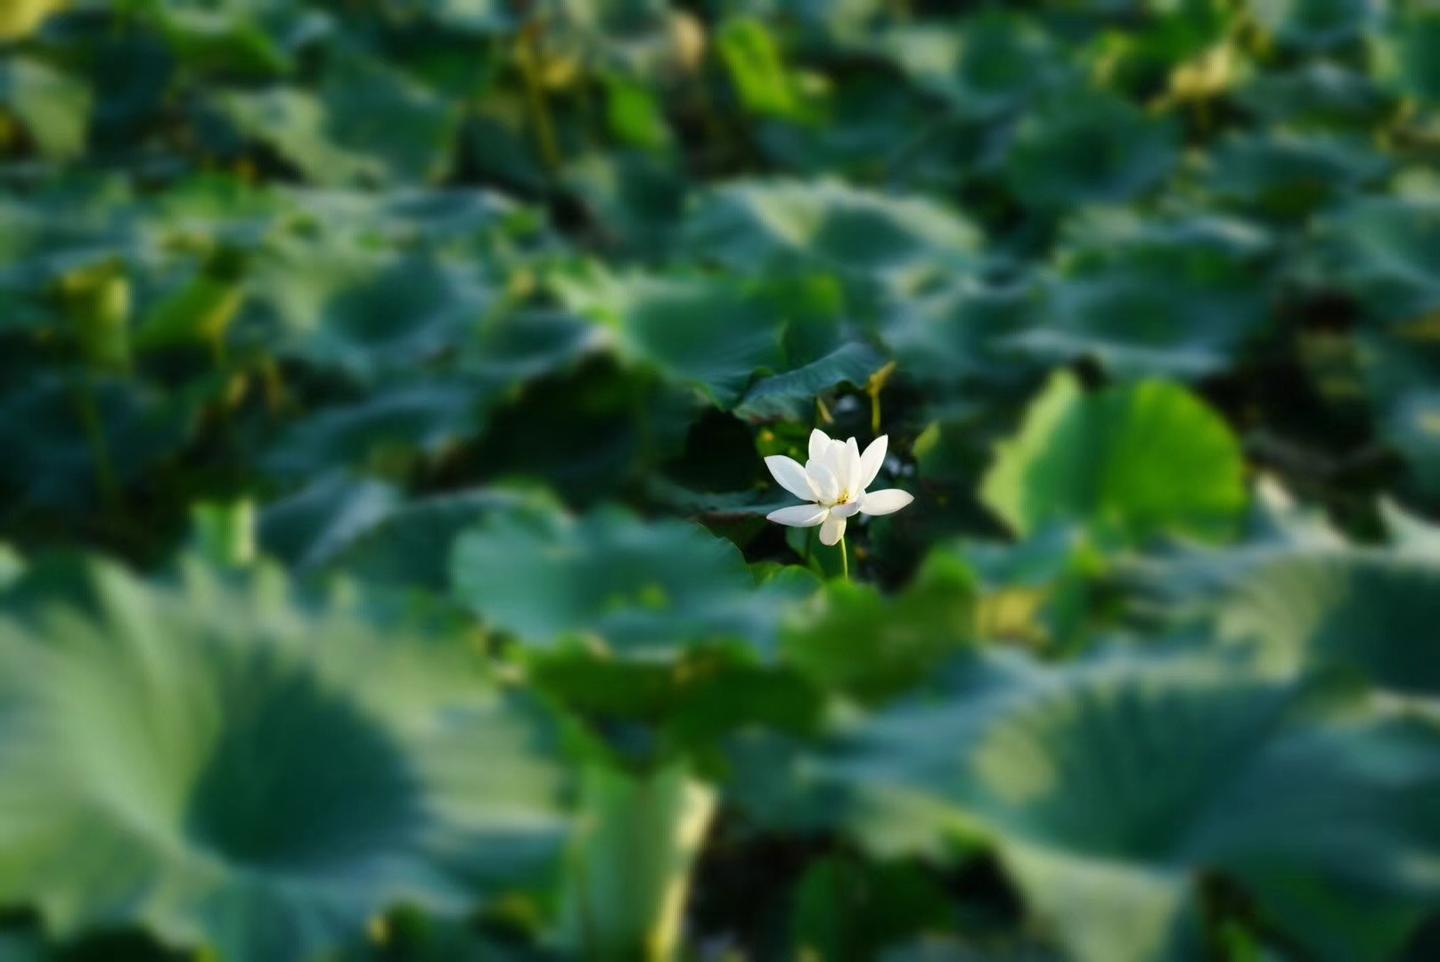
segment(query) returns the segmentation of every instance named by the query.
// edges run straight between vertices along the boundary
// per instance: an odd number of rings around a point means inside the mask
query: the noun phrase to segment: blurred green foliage
[[[310,962],[793,960],[801,962],[1427,962],[1440,953],[1440,463],[1440,11],[1424,0],[673,0],[0,0],[0,962]],[[766,455],[804,456],[813,427],[842,438],[890,435],[881,484],[916,496],[904,512],[849,525],[849,583],[837,551],[763,516],[791,502],[763,469]]]

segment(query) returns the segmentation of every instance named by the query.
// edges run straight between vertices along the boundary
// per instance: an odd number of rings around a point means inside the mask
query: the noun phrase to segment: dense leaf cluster
[[[1440,10],[1423,0],[846,0],[6,0],[0,8],[0,960],[29,962],[817,959],[826,962],[1424,962],[1440,952],[1440,552],[1440,356]],[[812,427],[839,437],[890,435],[883,483],[916,495],[905,512],[850,525],[850,571],[809,531],[765,523],[789,499],[764,471],[766,455],[804,456]]]

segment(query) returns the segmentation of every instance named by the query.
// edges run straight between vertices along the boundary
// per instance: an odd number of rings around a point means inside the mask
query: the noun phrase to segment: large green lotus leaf
[[[1440,619],[1440,564],[1431,558],[1401,557],[1375,550],[1286,553],[1256,567],[1245,567],[1218,605],[1217,622],[1223,636],[1259,644],[1261,664],[1269,670],[1291,674],[1318,665],[1338,665],[1357,670],[1379,687],[1400,694],[1440,698],[1440,645],[1434,628]]]
[[[1395,88],[1428,104],[1440,103],[1440,11],[1417,6],[1414,10],[1395,16],[1384,34],[1376,39],[1377,72]]]
[[[184,410],[153,386],[118,378],[92,378],[71,372],[40,371],[0,395],[0,443],[7,454],[0,462],[0,481],[18,495],[6,508],[21,509],[27,506],[86,506],[98,504],[111,484],[122,488],[136,482],[182,445],[190,429]]]
[[[1034,650],[1069,652],[1079,651],[1092,639],[1095,623],[1105,618],[1104,607],[1098,603],[1110,563],[1103,546],[1094,544],[1083,529],[1060,524],[1048,526],[1018,542],[964,541],[955,548],[974,570],[977,580],[976,630],[981,638],[1022,643]]]
[[[313,93],[298,88],[277,87],[258,92],[229,94],[225,104],[228,115],[241,133],[266,144],[306,173],[308,178],[322,184],[347,185],[381,178],[383,166],[381,162],[346,149],[333,141],[327,133],[328,121],[323,101]]]
[[[532,379],[561,372],[603,344],[602,332],[592,325],[570,314],[558,311],[518,310],[487,316],[474,336],[465,341],[457,364],[465,376],[493,389],[509,391]]]
[[[956,651],[975,640],[975,582],[969,568],[950,555],[932,554],[907,590],[893,598],[885,598],[871,587],[836,581],[785,620],[781,638],[781,654],[822,688],[873,703],[888,699],[918,684]]]
[[[1433,724],[1339,715],[1331,722],[1314,719],[1319,703],[1304,685],[1256,680],[1237,662],[1195,655],[1113,654],[1059,667],[1025,663],[994,665],[994,656],[956,667],[943,700],[932,695],[844,728],[828,764],[831,775],[851,787],[851,827],[872,845],[913,847],[931,837],[988,840],[1019,887],[1032,916],[1082,962],[1162,962],[1199,957],[1197,885],[1203,874],[1227,877],[1254,898],[1273,927],[1323,960],[1387,960],[1423,915],[1438,883],[1423,867],[1435,854],[1440,824],[1421,801],[1440,777],[1440,732]]]
[[[51,931],[64,935],[98,927],[141,925],[169,944],[210,947],[227,962],[302,962],[362,938],[368,920],[401,902],[448,914],[466,911],[479,900],[528,881],[555,856],[565,828],[557,801],[564,780],[538,713],[501,694],[464,650],[373,632],[342,612],[310,613],[285,600],[284,584],[265,576],[248,589],[232,588],[203,572],[192,572],[183,589],[148,588],[117,568],[89,568],[78,608],[68,592],[35,594],[0,625],[0,656],[8,681],[0,684],[0,795],[7,814],[1,829],[0,900],[37,907]]]
[[[912,191],[924,190],[939,193],[956,188],[962,182],[975,155],[984,143],[983,131],[958,122],[936,124],[935,97],[908,84],[897,83],[893,71],[868,63],[867,68],[826,77],[832,85],[825,98],[823,124],[764,123],[756,135],[771,167],[816,178],[840,176],[853,183],[884,182],[906,185]]]
[[[1415,196],[1372,197],[1358,200],[1323,220],[1316,231],[1320,260],[1318,282],[1337,287],[1357,299],[1365,319],[1386,325],[1415,320],[1440,307],[1440,195],[1422,194]]]
[[[375,61],[351,56],[337,58],[329,67],[318,92],[279,86],[258,91],[226,94],[222,106],[242,135],[266,144],[299,169],[310,182],[330,187],[398,181],[410,183],[434,181],[445,173],[458,121],[458,109],[402,74]]]
[[[487,623],[541,647],[551,645],[570,633],[597,635],[618,652],[630,654],[666,653],[689,642],[738,638],[765,647],[771,643],[779,614],[775,593],[788,594],[792,584],[781,584],[771,592],[759,591],[736,546],[692,523],[675,521],[646,522],[610,508],[577,518],[553,512],[496,514],[460,536],[451,555],[452,581],[457,597]]]
[[[997,446],[996,457],[981,486],[983,502],[1020,534],[1031,534],[1053,522],[1076,522],[1089,526],[1098,537],[1136,543],[1161,535],[1184,536],[1217,542],[1236,532],[1246,505],[1245,466],[1239,442],[1219,415],[1183,387],[1162,381],[1147,381],[1086,393],[1070,373],[1057,373],[1027,411],[1018,435]]]
[[[8,297],[12,292],[41,293],[73,271],[116,260],[147,260],[155,254],[135,230],[135,213],[128,190],[111,181],[99,185],[66,183],[24,198],[0,197],[0,214],[8,227],[0,236],[0,292]]]
[[[320,477],[293,494],[266,507],[259,520],[259,541],[264,550],[302,571],[339,570],[368,581],[397,585],[419,585],[439,591],[448,585],[450,547],[459,533],[494,511],[512,511],[534,500],[508,491],[484,489],[436,495],[408,501],[395,486],[373,479],[356,478],[337,472]]]
[[[874,348],[862,343],[850,342],[814,361],[789,371],[763,379],[754,384],[734,408],[736,416],[754,420],[792,419],[803,420],[816,396],[847,383],[857,387],[864,387],[872,376],[885,364],[885,359]]]
[[[1248,0],[1247,6],[1257,22],[1266,29],[1282,44],[1311,51],[1333,48],[1359,38],[1382,8],[1372,0]]]
[[[598,504],[655,475],[659,464],[683,450],[690,426],[707,406],[701,395],[691,387],[661,382],[620,366],[612,357],[601,355],[554,376],[536,379],[514,392],[514,397],[492,411],[487,429],[473,448],[466,449],[464,464],[486,479],[542,484],[562,495],[568,504],[578,507]]]
[[[604,224],[607,243],[618,251],[662,259],[673,254],[674,234],[683,211],[683,204],[689,185],[667,155],[633,150],[614,150],[609,152],[591,151],[569,162],[565,171],[565,185],[584,205],[589,219]]]
[[[1033,376],[1029,355],[1015,343],[1016,337],[1034,324],[1035,292],[1028,282],[995,283],[965,272],[938,289],[904,299],[887,316],[882,335],[905,376],[933,390],[948,393],[962,392],[965,385],[979,383],[1017,384]]]
[[[282,476],[311,477],[332,468],[407,463],[416,458],[433,457],[478,431],[485,409],[495,392],[465,380],[437,378],[423,383],[388,387],[352,403],[318,408],[289,427],[266,453],[263,460],[268,469]]]
[[[1325,127],[1340,131],[1367,133],[1377,124],[1383,123],[1391,107],[1391,100],[1370,76],[1329,60],[1318,60],[1299,64],[1290,69],[1254,72],[1234,93],[1235,99],[1250,113],[1266,123]]]
[[[523,231],[531,218],[527,210],[495,191],[456,187],[434,188],[397,187],[380,193],[358,190],[299,188],[288,190],[281,196],[301,214],[298,228],[336,238],[358,238],[400,248],[485,242],[514,230]]]
[[[1167,176],[1177,159],[1177,131],[1170,119],[1151,117],[1129,102],[1100,92],[1073,92],[1045,100],[1020,118],[1006,161],[1007,181],[1018,200],[1027,207],[1047,209],[1086,203],[1126,201],[1150,189]]]
[[[75,158],[85,151],[92,104],[92,93],[84,82],[37,60],[16,56],[0,65],[0,108],[20,121],[42,155],[50,160],[61,161]]]
[[[564,705],[595,740],[595,745],[638,766],[649,766],[693,752],[711,756],[721,739],[738,731],[813,733],[824,711],[824,696],[789,666],[759,663],[751,649],[734,644],[696,646],[662,660],[622,658],[581,645],[565,644],[549,650],[527,650],[526,673],[536,690]],[[807,577],[795,580],[812,591],[815,579]]]
[[[266,507],[258,521],[259,544],[266,553],[299,570],[323,567],[359,538],[370,532],[403,507],[404,494],[395,484],[373,478],[358,477],[337,469],[312,479],[303,487]]]
[[[1207,182],[1209,189],[1224,199],[1250,205],[1274,216],[1300,217],[1386,175],[1392,164],[1364,140],[1330,135],[1300,135],[1281,131],[1264,134],[1236,135],[1224,141],[1213,152]]]
[[[148,11],[156,20],[171,53],[188,71],[213,77],[222,82],[229,79],[265,80],[286,74],[294,68],[294,49],[313,37],[314,21],[306,25],[303,8],[270,3],[234,2],[217,5],[189,0],[173,0],[165,4],[156,4]]]
[[[1036,18],[989,10],[969,18],[958,25],[935,23],[906,24],[883,34],[871,43],[889,58],[921,88],[944,97],[962,116],[989,119],[1021,105],[1036,91],[1055,79],[1063,68],[1050,38]]]
[[[1440,438],[1440,390],[1432,389],[1415,389],[1398,398],[1382,417],[1380,427],[1387,441],[1403,454],[1412,479],[1419,489],[1432,497],[1440,492]]]
[[[1393,325],[1389,331],[1364,331],[1355,338],[1365,392],[1371,401],[1376,431],[1381,439],[1404,457],[1406,472],[1400,482],[1409,490],[1430,498],[1440,491],[1440,411],[1440,353],[1436,344],[1434,320],[1428,315],[1409,325]]]
[[[188,262],[196,253],[211,254],[224,250],[246,251],[258,244],[280,219],[298,214],[296,192],[246,182],[243,178],[223,173],[204,173],[178,180],[162,193],[149,197],[134,206],[135,230],[150,252],[147,261],[164,263],[163,255],[169,253]]]
[[[616,332],[622,353],[653,366],[670,379],[693,386],[721,408],[734,405],[756,372],[783,368],[784,356],[782,343],[787,317],[774,301],[775,290],[765,284],[702,276],[635,275],[625,278],[594,274],[566,282],[564,297],[571,307],[606,324]]]
[[[829,178],[812,181],[784,180],[737,181],[714,188],[699,199],[686,224],[687,240],[695,252],[739,269],[753,271],[799,265],[866,277],[903,279],[912,274],[927,275],[974,263],[980,239],[977,229],[960,215],[929,199],[851,187]]]
[[[1268,290],[1263,278],[1269,244],[1265,235],[1241,222],[1207,219],[1175,223],[1124,225],[1112,231],[1097,230],[1063,253],[1060,270],[1049,286],[1042,322],[1015,337],[1011,342],[1045,360],[1091,357],[1122,378],[1153,375],[1195,378],[1226,367],[1246,341],[1264,327],[1269,317]]]
[[[337,538],[338,530],[324,540],[322,553],[311,552],[311,565],[341,570],[356,577],[389,586],[414,585],[441,592],[449,582],[449,553],[457,535],[482,518],[496,511],[512,511],[531,501],[517,494],[483,489],[452,494],[440,494],[392,507],[363,524],[352,524]],[[278,525],[280,515],[265,517]]]
[[[254,306],[244,336],[263,342],[281,354],[364,378],[391,371],[412,371],[414,366],[459,347],[495,299],[492,290],[473,270],[434,256],[377,251],[343,241],[312,243],[289,236],[271,241],[255,259],[249,286]]]

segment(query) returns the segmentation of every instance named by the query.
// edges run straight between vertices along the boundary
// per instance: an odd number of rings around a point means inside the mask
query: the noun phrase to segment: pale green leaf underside
[[[7,814],[0,828],[0,902],[37,905],[50,929],[62,933],[108,926],[141,925],[172,944],[213,947],[226,962],[298,962],[361,936],[368,918],[401,901],[459,913],[489,894],[523,882],[550,860],[564,832],[557,801],[563,779],[532,713],[509,701],[458,651],[373,634],[345,615],[308,615],[283,600],[283,586],[263,577],[250,591],[237,592],[206,575],[193,575],[185,591],[148,589],[114,567],[94,567],[85,576],[92,603],[80,607],[41,598],[20,618],[0,622],[0,733],[0,802]]]
[[[1440,822],[1420,804],[1440,776],[1433,763],[1440,735],[1433,723],[1351,719],[1317,727],[1296,724],[1308,690],[1301,684],[1255,680],[1236,662],[1187,656],[1116,656],[1058,668],[984,657],[954,674],[947,695],[897,707],[847,731],[831,759],[830,776],[851,787],[853,830],[880,849],[943,852],[942,838],[988,838],[1015,879],[1030,910],[1082,962],[1170,962],[1194,947],[1195,882],[1204,871],[1229,875],[1275,915],[1276,926],[1326,960],[1385,960],[1435,895],[1440,879],[1425,870],[1440,850]],[[1358,927],[1328,911],[1332,904],[1366,905],[1373,922]],[[1362,825],[1352,814],[1360,808],[1370,814]]]

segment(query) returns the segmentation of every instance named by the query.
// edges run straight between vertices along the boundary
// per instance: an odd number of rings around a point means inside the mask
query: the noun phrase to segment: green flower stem
[[[548,173],[553,174],[562,167],[562,160],[554,128],[544,94],[542,72],[542,50],[540,40],[541,25],[531,22],[520,31],[517,59],[525,92],[526,106],[543,165]]]
[[[839,541],[839,545],[842,559],[842,572],[845,581],[849,582],[848,561],[848,554],[845,540],[843,536]]]
[[[75,400],[94,464],[97,487],[103,503],[108,507],[113,507],[119,502],[119,488],[113,466],[103,421],[100,415],[91,383],[87,378],[77,391]]]

